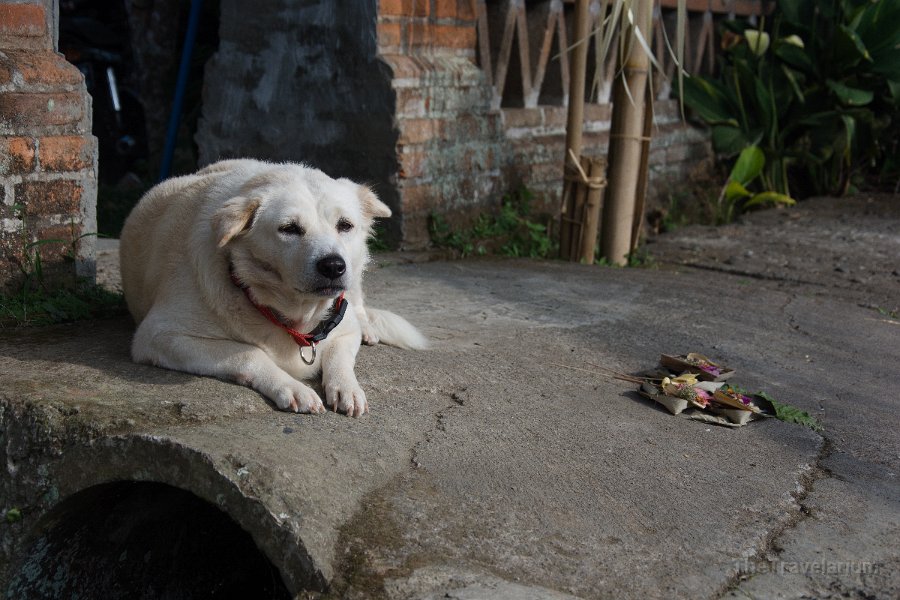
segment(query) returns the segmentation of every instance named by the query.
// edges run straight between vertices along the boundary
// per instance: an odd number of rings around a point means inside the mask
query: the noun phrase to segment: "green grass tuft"
[[[0,295],[0,327],[39,326],[119,315],[126,313],[124,298],[120,293],[111,292],[97,285],[84,285],[74,289],[62,289],[48,292],[41,289],[26,291],[12,295]]]

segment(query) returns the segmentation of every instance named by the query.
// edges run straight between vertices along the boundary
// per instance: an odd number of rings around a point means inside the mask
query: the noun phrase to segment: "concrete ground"
[[[25,581],[50,508],[81,489],[113,480],[158,481],[186,489],[218,506],[252,535],[294,595],[342,598],[900,598],[900,448],[897,385],[900,373],[900,293],[900,202],[893,198],[811,201],[794,210],[762,212],[726,229],[686,228],[649,244],[656,268],[620,269],[524,260],[407,262],[403,256],[385,255],[368,279],[369,303],[404,314],[434,341],[431,351],[410,352],[379,345],[362,349],[357,370],[372,411],[361,419],[279,413],[249,388],[134,364],[127,359],[131,325],[127,318],[0,334],[0,456],[8,474],[0,480],[0,509],[20,508],[21,520],[0,525],[0,567],[12,592]],[[660,353],[704,352],[739,370],[734,382],[806,409],[824,424],[824,433],[769,419],[731,430],[673,416],[635,394],[634,385],[608,377],[597,365],[627,373],[655,366]]]

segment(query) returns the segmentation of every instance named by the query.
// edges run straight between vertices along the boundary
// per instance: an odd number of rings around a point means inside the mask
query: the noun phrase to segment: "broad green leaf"
[[[711,124],[724,123],[732,123],[736,125],[733,112],[729,107],[729,103],[722,89],[703,77],[695,76],[684,79],[683,99],[686,105],[696,112],[704,120]]]
[[[797,80],[797,75],[793,69],[786,65],[781,65],[781,69],[790,85],[793,92],[796,97],[801,103],[805,103],[805,96],[802,91]]]
[[[756,146],[749,146],[743,149],[730,174],[729,179],[737,182],[745,186],[759,176],[765,164],[765,156],[762,150]]]
[[[772,191],[767,191],[753,195],[751,199],[747,200],[743,205],[745,208],[758,205],[769,204],[775,204],[792,205],[796,204],[794,199],[787,195]]]
[[[852,69],[862,68],[866,64],[871,64],[871,60],[865,47],[858,35],[852,30],[842,24],[835,27],[832,34],[828,36],[828,26],[819,34],[825,36],[819,40],[818,53],[812,55],[819,69],[827,73],[842,73]]]
[[[890,80],[887,82],[892,97],[895,105],[900,104],[900,80]]]
[[[815,3],[807,1],[789,0],[783,0],[778,3],[778,9],[782,14],[787,22],[796,27],[807,27],[812,20]]]
[[[900,44],[900,27],[896,24],[900,23],[900,0],[880,0],[867,5],[859,16],[856,26],[855,31],[864,42],[873,59],[877,64],[881,59],[883,54],[896,53]]]
[[[717,153],[731,156],[736,154],[751,143],[737,126],[723,125],[717,125],[712,127],[712,139],[714,148]]]
[[[801,70],[807,73],[813,73],[815,69],[813,62],[805,49],[786,43],[776,45],[774,52],[778,58],[792,66]]]
[[[776,418],[785,422],[803,425],[815,431],[820,432],[825,428],[813,417],[806,412],[796,407],[786,403],[779,402],[765,392],[756,392],[755,396],[762,399],[771,405]]]
[[[766,83],[758,77],[754,81],[754,93],[757,105],[756,110],[758,116],[762,121],[761,125],[769,137],[770,144],[778,125],[776,111],[773,97]]]
[[[900,79],[900,46],[898,46],[875,56],[874,63],[871,67],[871,71],[879,74],[890,80],[896,80]]]
[[[749,197],[752,195],[745,187],[738,182],[731,179],[726,185],[724,192],[725,199],[730,203],[732,203],[738,200]]]
[[[872,59],[863,41],[860,37],[857,32],[849,28],[848,26],[841,24],[839,28],[847,37],[861,57],[871,62]]]
[[[830,89],[834,92],[842,103],[849,106],[863,106],[868,104],[874,99],[874,92],[857,88],[853,88],[834,80],[828,79],[826,83]]]
[[[856,127],[856,120],[851,116],[846,114],[841,116],[846,136],[846,144],[843,150],[844,156],[848,162],[852,159],[852,151],[855,139]]]

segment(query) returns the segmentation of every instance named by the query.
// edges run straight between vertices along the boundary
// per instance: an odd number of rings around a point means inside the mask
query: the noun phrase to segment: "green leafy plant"
[[[779,402],[765,392],[756,392],[755,396],[764,400],[771,405],[775,418],[790,423],[800,424],[809,428],[815,431],[820,432],[824,430],[823,426],[813,417],[806,412],[796,407],[786,403]]]
[[[42,289],[23,290],[18,293],[9,295],[0,294],[0,327],[29,326],[39,326],[123,314],[125,310],[124,298],[121,294],[112,292],[96,285],[80,285],[73,289],[61,289],[49,291]]]
[[[41,254],[42,247],[56,245],[65,246],[64,260],[75,261],[77,254],[77,245],[83,238],[96,235],[92,233],[73,235],[72,239],[53,238],[29,241],[24,206],[16,205],[12,208],[21,220],[22,258],[19,265],[22,275],[22,282],[18,290],[10,294],[0,294],[0,327],[42,325],[80,320],[124,312],[124,300],[121,294],[111,292],[96,285],[79,281],[70,287],[49,285],[45,279],[44,264]]]
[[[6,511],[5,517],[7,522],[11,524],[18,522],[22,520],[22,516],[20,508],[12,507]]]
[[[773,191],[752,192],[748,189],[754,181],[762,177],[765,166],[765,154],[759,147],[751,145],[742,150],[729,175],[728,180],[719,197],[717,219],[720,223],[727,223],[733,221],[737,213],[753,207],[768,204],[794,205],[795,201],[785,194]]]
[[[453,228],[440,214],[432,213],[430,221],[430,232],[432,240],[436,246],[455,250],[463,256],[482,255],[492,253],[506,256],[540,258],[556,256],[556,247],[550,235],[549,222],[536,221],[531,214],[531,203],[534,195],[526,188],[522,188],[516,192],[504,196],[499,212],[492,214],[485,213],[478,216],[470,228],[462,230]]]
[[[656,262],[654,258],[644,246],[640,246],[632,252],[628,254],[626,263],[622,265],[612,262],[606,257],[597,257],[594,264],[601,266],[619,268],[619,267],[642,268],[652,268],[656,267]],[[599,250],[597,250],[596,254],[599,254]]]
[[[685,80],[682,98],[687,106],[711,126],[714,149],[725,158],[737,157],[745,148],[757,148],[764,158],[754,188],[757,192],[774,192],[784,197],[813,194],[843,194],[849,190],[854,176],[888,165],[893,158],[894,138],[889,132],[900,132],[898,112],[900,105],[900,26],[900,0],[782,0],[772,16],[768,32],[762,24],[755,29],[740,21],[728,21],[722,42],[727,48],[717,78],[693,77]],[[779,197],[762,196],[758,203],[780,202]]]

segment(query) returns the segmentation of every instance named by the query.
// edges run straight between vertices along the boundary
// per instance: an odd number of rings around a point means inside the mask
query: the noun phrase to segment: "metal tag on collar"
[[[305,347],[301,346],[299,348],[300,357],[304,363],[311,366],[315,363],[317,353],[316,348],[317,343],[313,342],[307,347],[311,348],[311,357],[308,361],[303,351]]]

